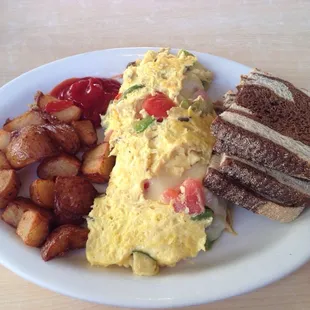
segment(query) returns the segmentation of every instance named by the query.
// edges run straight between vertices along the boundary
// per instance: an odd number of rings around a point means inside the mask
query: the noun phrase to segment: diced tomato
[[[74,105],[73,101],[67,100],[56,100],[48,103],[45,108],[45,111],[49,113],[55,112],[59,112]]]
[[[198,214],[204,211],[205,209],[205,197],[203,189],[202,183],[200,180],[194,179],[188,178],[190,179],[185,180],[183,184],[182,185],[184,188],[185,205],[189,208],[189,213],[192,214]]]
[[[145,191],[148,190],[149,186],[150,188],[150,183],[147,179],[145,182],[144,180],[143,186]]]
[[[179,189],[175,189],[169,188],[171,189],[167,189],[162,195],[163,201],[166,203],[170,203],[171,200],[176,200],[178,197],[180,193],[180,190]]]
[[[118,93],[114,99],[117,100],[121,98],[122,94],[120,93]]]
[[[151,95],[147,96],[142,105],[142,107],[149,115],[153,116],[158,119],[162,118],[162,119],[167,117],[167,113],[171,108],[175,106],[175,103],[168,97],[164,94],[159,92],[153,96]]]
[[[198,214],[202,213],[205,209],[205,197],[202,184],[200,180],[189,178],[184,181],[181,185],[179,189],[168,189],[163,193],[162,198],[165,203],[169,203],[172,201],[175,212],[181,212],[187,209],[189,214]]]

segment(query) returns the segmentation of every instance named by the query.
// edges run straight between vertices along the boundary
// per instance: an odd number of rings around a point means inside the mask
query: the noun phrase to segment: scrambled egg
[[[199,64],[195,56],[185,51],[180,51],[179,55],[172,55],[166,48],[158,52],[148,51],[142,60],[138,60],[135,65],[127,67],[123,75],[124,81],[120,90],[122,97],[113,101],[104,120],[102,125],[113,132],[110,138],[111,154],[116,156],[116,163],[111,174],[106,194],[96,199],[88,220],[89,234],[86,251],[88,261],[93,265],[117,265],[132,268],[137,275],[152,275],[158,272],[158,266],[173,266],[178,262],[189,257],[195,257],[199,251],[204,251],[206,242],[206,228],[212,223],[212,218],[195,222],[190,215],[185,212],[176,213],[171,204],[164,204],[160,198],[162,191],[160,184],[170,187],[176,186],[189,175],[202,179],[210,161],[214,139],[210,132],[210,126],[215,114],[210,103],[200,96],[200,92],[205,90],[212,80],[212,74]],[[141,107],[146,96],[159,92],[163,93],[175,102],[176,106],[170,109],[166,118],[160,122],[154,121],[142,132],[136,132],[134,125],[138,120],[148,115]],[[147,179],[155,189],[158,185],[158,192],[154,189],[151,196],[147,194],[144,186]],[[195,110],[195,102],[200,104]],[[125,94],[130,88],[134,90]]]

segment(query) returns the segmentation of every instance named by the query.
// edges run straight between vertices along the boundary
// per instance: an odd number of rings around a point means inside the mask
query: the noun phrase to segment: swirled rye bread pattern
[[[215,154],[204,181],[206,187],[214,193],[256,213],[264,215],[272,219],[287,222],[294,220],[310,202],[310,97],[307,91],[299,89],[288,82],[254,68],[248,75],[242,76],[236,92],[228,91],[224,97],[224,105],[226,110],[217,117],[212,125],[212,131],[217,139],[214,148]]]

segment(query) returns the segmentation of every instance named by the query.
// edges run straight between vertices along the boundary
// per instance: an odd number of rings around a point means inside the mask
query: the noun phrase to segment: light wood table
[[[216,54],[252,66],[258,67],[272,72],[290,80],[301,87],[310,88],[310,24],[309,20],[310,2],[306,0],[302,1],[258,0],[249,1],[229,0],[208,1],[200,0],[178,1],[156,0],[152,1],[116,0],[112,1],[96,0],[91,1],[81,0],[0,0],[0,85],[37,66],[67,56],[88,51],[115,47],[138,46],[167,46],[178,47]],[[236,297],[208,305],[194,307],[190,309],[228,309],[303,310],[310,309],[310,262],[292,275],[274,284],[243,296]],[[106,306],[96,305],[68,298],[46,290],[29,283],[0,266],[0,309],[10,310],[25,309],[59,309],[99,309],[106,310],[115,308]]]

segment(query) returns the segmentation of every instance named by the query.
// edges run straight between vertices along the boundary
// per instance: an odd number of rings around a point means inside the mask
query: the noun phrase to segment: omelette
[[[213,78],[212,73],[201,65],[193,54],[181,49],[177,55],[170,53],[169,49],[163,49],[158,52],[148,51],[143,58],[129,64],[123,74],[123,82],[118,95],[110,105],[107,113],[102,119],[102,124],[109,138],[110,154],[116,157],[116,163],[111,173],[109,183],[105,194],[95,199],[93,208],[88,218],[89,235],[86,248],[86,256],[91,265],[109,266],[116,265],[131,268],[136,275],[152,276],[158,273],[161,267],[168,266],[172,267],[182,260],[197,256],[200,251],[206,251],[214,240],[218,238],[227,225],[227,211],[225,203],[219,200],[203,188],[202,181],[209,164],[215,140],[210,131],[210,126],[216,115],[206,92]]]

